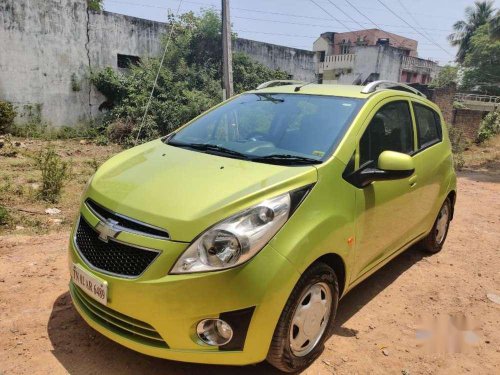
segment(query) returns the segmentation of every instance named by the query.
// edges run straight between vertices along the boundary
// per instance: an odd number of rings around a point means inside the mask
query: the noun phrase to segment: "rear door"
[[[437,213],[436,211],[442,204],[439,200],[442,190],[447,188],[444,184],[449,166],[448,154],[444,149],[441,120],[440,115],[432,108],[422,102],[412,101],[413,112],[416,124],[417,144],[417,148],[413,156],[418,174],[417,198],[419,202],[415,209],[414,215],[418,223],[419,230],[423,232],[429,230],[433,223]]]

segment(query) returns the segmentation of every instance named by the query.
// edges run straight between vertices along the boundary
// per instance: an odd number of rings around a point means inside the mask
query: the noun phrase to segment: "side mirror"
[[[415,167],[413,158],[409,155],[398,152],[392,151],[383,151],[380,155],[378,159],[378,169],[388,172],[405,172],[403,177],[398,177],[400,178],[409,177],[414,171]],[[408,172],[412,172],[409,175]]]
[[[377,168],[370,167],[362,168],[348,176],[344,176],[346,180],[358,188],[363,188],[375,181],[379,181],[401,179],[409,177],[414,173],[415,167],[413,158],[407,154],[391,151],[385,151],[380,154],[377,165]]]

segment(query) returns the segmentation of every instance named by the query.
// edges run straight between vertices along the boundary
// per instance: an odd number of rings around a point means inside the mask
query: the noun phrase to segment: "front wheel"
[[[440,210],[437,218],[431,231],[427,236],[422,242],[422,244],[425,250],[430,253],[436,253],[441,250],[446,239],[451,219],[452,207],[450,198],[447,198],[443,204]]]
[[[321,353],[324,346],[324,342],[332,333],[334,320],[337,309],[339,296],[339,290],[337,278],[332,268],[323,263],[317,263],[306,270],[294,288],[281,315],[275,331],[267,358],[269,363],[280,370],[286,372],[298,372],[308,367]]]

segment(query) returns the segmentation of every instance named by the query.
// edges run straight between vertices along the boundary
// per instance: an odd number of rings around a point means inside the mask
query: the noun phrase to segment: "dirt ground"
[[[500,295],[500,162],[481,159],[459,175],[459,190],[455,216],[443,252],[427,257],[416,247],[405,252],[352,291],[341,301],[336,322],[335,334],[328,341],[324,352],[305,373],[312,374],[498,374],[500,365],[500,306],[486,297],[490,293]],[[277,373],[265,363],[241,368],[184,364],[148,357],[129,350],[101,336],[86,325],[73,309],[67,290],[69,278],[66,251],[69,235],[68,225],[63,225],[40,233],[12,229],[0,237],[0,374],[168,374],[232,374]],[[426,347],[419,317],[431,316],[443,319],[460,316],[471,322],[468,343],[460,352],[430,352]]]

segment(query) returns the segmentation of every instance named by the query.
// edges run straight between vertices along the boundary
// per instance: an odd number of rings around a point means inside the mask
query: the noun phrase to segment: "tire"
[[[432,254],[440,252],[443,246],[447,236],[451,219],[452,211],[452,206],[450,198],[447,197],[440,210],[430,233],[422,241],[422,245],[425,251]],[[444,218],[445,213],[446,211],[446,217]]]
[[[270,364],[283,372],[294,373],[305,369],[323,352],[325,340],[333,333],[333,325],[338,305],[339,295],[339,288],[336,275],[332,268],[323,263],[315,263],[305,271],[295,286],[282,312],[274,333],[267,359]],[[309,343],[305,346],[298,346],[305,335]],[[300,323],[292,324],[292,318],[296,318],[295,322],[301,321],[305,323],[303,328],[299,329]],[[315,333],[309,342],[308,331]],[[325,307],[329,298],[331,298],[329,310]]]

